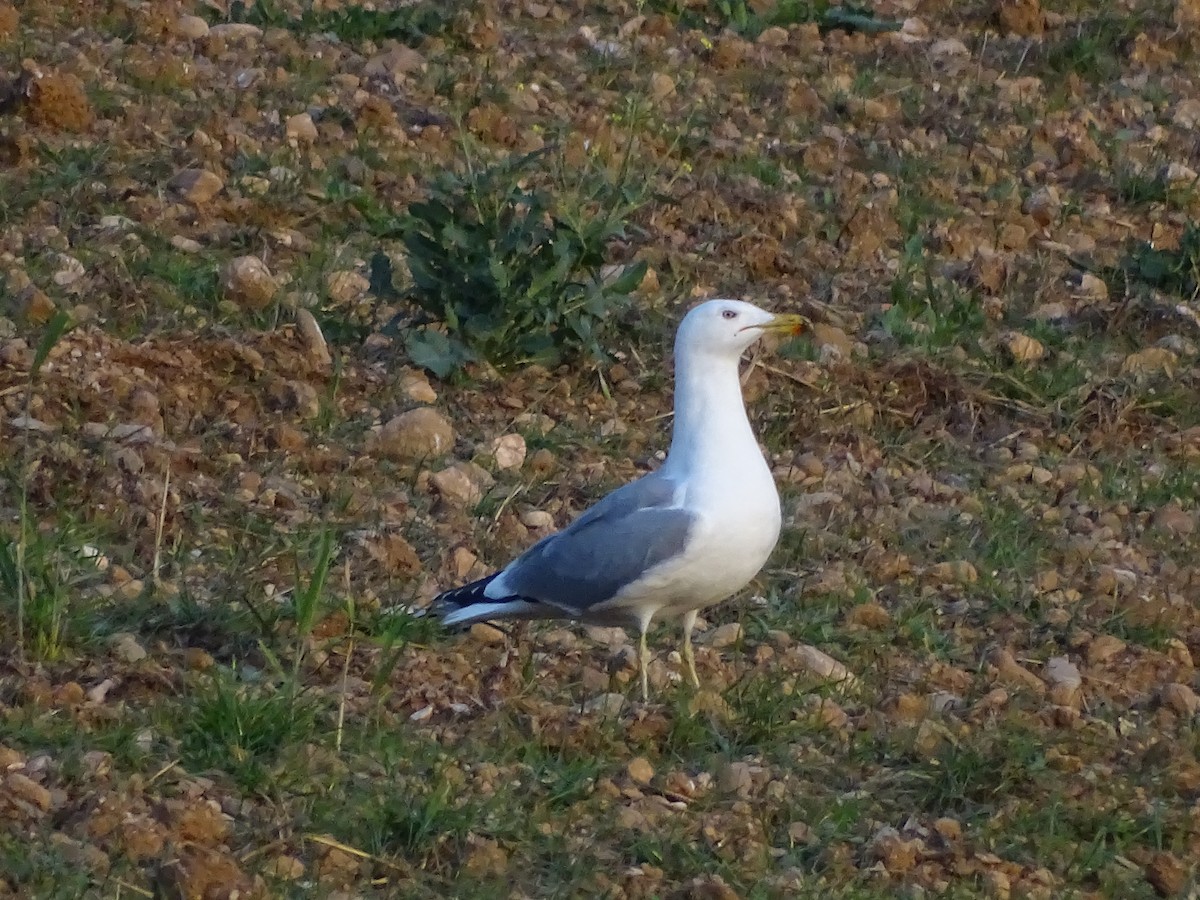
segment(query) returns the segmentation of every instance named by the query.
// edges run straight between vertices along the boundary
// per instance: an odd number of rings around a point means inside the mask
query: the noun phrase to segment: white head
[[[676,335],[675,352],[677,360],[686,355],[713,356],[735,360],[766,332],[800,334],[808,324],[803,317],[795,315],[774,315],[746,302],[729,299],[715,299],[703,303],[690,310],[681,323]]]

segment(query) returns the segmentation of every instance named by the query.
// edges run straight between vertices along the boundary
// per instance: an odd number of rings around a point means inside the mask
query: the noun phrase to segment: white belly
[[[705,504],[706,508],[697,511],[697,522],[684,552],[678,557],[655,568],[604,606],[653,612],[655,617],[675,617],[691,610],[702,609],[720,602],[744,587],[760,571],[777,542],[781,523],[779,501],[772,482],[769,492],[753,491],[737,496],[732,492],[719,503]]]

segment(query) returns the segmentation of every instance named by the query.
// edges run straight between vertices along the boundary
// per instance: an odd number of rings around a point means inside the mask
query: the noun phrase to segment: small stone
[[[541,476],[549,475],[556,468],[556,458],[553,452],[545,448],[541,448],[534,453],[530,459],[529,466],[531,472],[536,475]]]
[[[1200,350],[1195,343],[1182,335],[1175,333],[1162,336],[1156,343],[1156,346],[1170,351],[1179,356],[1196,356]]]
[[[262,37],[263,33],[262,29],[250,23],[221,23],[210,28],[209,37],[219,38],[231,43],[254,44]]]
[[[789,40],[789,36],[788,32],[785,28],[778,26],[773,26],[764,30],[758,37],[757,42],[760,46],[773,47],[781,47],[786,45]]]
[[[120,632],[109,637],[109,644],[112,654],[118,659],[127,663],[135,663],[147,658],[147,651],[140,645],[132,634]],[[128,584],[133,582],[125,582]]]
[[[920,695],[906,692],[900,694],[896,697],[895,704],[891,714],[894,720],[898,722],[912,724],[920,721],[929,715],[930,707],[928,699]]]
[[[287,855],[280,855],[270,860],[265,867],[266,874],[278,879],[286,881],[296,881],[306,873],[304,863],[296,857]]]
[[[1045,694],[1046,686],[1042,679],[1017,661],[1010,651],[1003,649],[998,649],[990,655],[990,662],[996,667],[999,677],[1006,682],[1027,688],[1039,695]]]
[[[429,407],[419,407],[401,414],[388,421],[381,430],[368,441],[368,452],[397,461],[415,462],[447,453],[454,446],[455,434],[450,422],[438,411]]]
[[[624,644],[615,648],[608,660],[607,667],[609,673],[614,675],[623,672],[633,672],[639,668],[638,653],[631,645]]]
[[[1091,273],[1084,273],[1080,278],[1078,293],[1081,297],[1091,301],[1102,301],[1108,298],[1108,289],[1106,281]]]
[[[86,697],[89,702],[96,704],[103,704],[109,691],[116,685],[116,681],[111,678],[107,678],[98,684],[87,690]]]
[[[306,112],[291,116],[285,122],[285,133],[289,140],[304,144],[312,144],[318,139],[318,131],[311,115]]]
[[[221,178],[213,172],[203,169],[186,169],[179,172],[168,181],[167,188],[191,203],[199,205],[206,203],[214,198],[223,189],[224,184]]]
[[[20,23],[20,15],[15,6],[9,2],[0,2],[0,39],[5,39],[9,38],[16,33]]]
[[[175,21],[175,32],[180,36],[190,40],[199,40],[208,36],[210,28],[207,22],[202,17],[191,15],[182,15]]]
[[[308,309],[300,308],[295,311],[298,330],[304,342],[311,361],[319,367],[331,366],[332,358],[329,352],[326,340],[314,315]]]
[[[519,515],[519,519],[523,525],[531,529],[542,529],[549,530],[554,528],[554,516],[547,511],[535,509],[522,511]]]
[[[1003,32],[1026,37],[1042,35],[1045,27],[1045,17],[1041,10],[1039,0],[999,0],[996,11],[997,20]]]
[[[929,48],[930,55],[935,59],[945,59],[957,56],[969,56],[971,52],[965,43],[957,38],[947,38],[934,41]]]
[[[1042,227],[1048,227],[1058,218],[1061,208],[1061,202],[1057,190],[1052,186],[1046,186],[1038,189],[1028,197],[1023,205],[1023,211]]]
[[[820,478],[825,474],[825,466],[822,460],[815,453],[807,452],[795,458],[793,464],[796,468],[801,470],[807,477]]]
[[[639,756],[632,760],[627,766],[627,773],[632,781],[640,785],[647,785],[653,780],[655,772],[651,764],[643,757]]]
[[[497,468],[503,470],[520,468],[524,462],[527,450],[525,440],[521,434],[511,433],[496,438],[488,444],[487,453],[494,458]]]
[[[158,896],[197,898],[246,898],[263,894],[258,885],[242,871],[234,857],[226,851],[213,850],[193,845],[186,845],[170,855],[170,860],[160,867],[158,873]],[[147,859],[160,853],[163,841],[160,835],[154,852],[142,852],[138,857]]]
[[[475,463],[467,462],[458,462],[430,476],[430,481],[441,498],[454,506],[462,508],[472,508],[481,501],[485,490],[493,483],[491,475]]]
[[[722,649],[733,645],[742,640],[744,633],[741,623],[734,622],[722,625],[715,629],[709,634],[705,636],[705,642],[714,649]]]
[[[471,625],[469,631],[469,637],[474,641],[484,644],[502,644],[507,640],[507,636],[505,632],[498,628],[486,622],[478,622]]]
[[[43,813],[50,809],[52,802],[51,792],[24,774],[17,772],[11,772],[5,777],[4,786],[11,795]]]
[[[940,817],[933,824],[933,828],[944,840],[952,842],[961,839],[962,835],[962,824],[957,820],[950,817]]]
[[[201,648],[186,648],[183,652],[183,658],[184,664],[189,670],[196,671],[205,671],[211,669],[215,664],[215,660],[210,653]]]
[[[331,300],[340,305],[346,305],[354,303],[366,296],[370,289],[370,281],[359,272],[351,270],[343,270],[330,273],[326,278],[326,289]]]
[[[1182,683],[1170,683],[1163,686],[1160,692],[1160,698],[1163,704],[1179,715],[1190,717],[1196,716],[1200,711],[1200,698],[1190,686]]]
[[[878,861],[891,874],[902,874],[909,871],[916,865],[918,845],[917,840],[905,840],[893,826],[883,826],[873,836],[867,847],[868,855]]]
[[[749,797],[753,789],[753,776],[751,767],[747,762],[735,761],[723,766],[718,773],[717,780],[717,787],[723,793],[736,795],[744,798]]]
[[[650,94],[653,100],[657,101],[661,101],[671,96],[675,93],[676,88],[674,79],[669,75],[662,73],[654,73],[650,79]]]
[[[857,605],[850,610],[846,617],[847,623],[871,630],[883,630],[888,628],[892,621],[890,613],[883,606],[876,602],[871,601]]]
[[[481,567],[478,556],[467,548],[459,545],[451,553],[450,569],[456,579],[460,581],[470,580],[476,567]]]
[[[1063,303],[1055,301],[1041,304],[1030,312],[1029,318],[1036,321],[1054,323],[1068,320],[1071,314],[1069,308]]]
[[[1172,122],[1181,128],[1188,129],[1194,129],[1200,126],[1200,99],[1193,97],[1188,97],[1179,101],[1172,112]]]
[[[408,371],[402,376],[399,383],[399,389],[408,398],[418,403],[429,404],[436,402],[438,395],[423,372]]]
[[[932,581],[939,584],[975,584],[978,580],[978,574],[976,568],[969,560],[954,561],[937,563],[929,568],[928,572],[929,576]]]
[[[1159,375],[1164,375],[1169,378],[1173,377],[1178,365],[1178,358],[1175,353],[1167,349],[1159,347],[1151,347],[1146,349],[1129,354],[1123,362],[1121,369],[1122,374],[1131,375],[1138,379],[1146,378]]]
[[[1098,635],[1088,646],[1086,652],[1087,662],[1091,665],[1101,665],[1123,652],[1126,646],[1125,641],[1112,635]]]
[[[1198,177],[1195,170],[1184,164],[1177,162],[1171,162],[1166,167],[1162,175],[1163,178],[1168,184],[1178,186],[1182,183],[1187,186],[1195,184]]]
[[[1014,361],[1024,364],[1029,364],[1042,360],[1046,354],[1045,346],[1035,338],[1020,332],[1009,332],[1001,337],[1004,347]]]
[[[421,71],[426,65],[426,61],[423,55],[415,49],[401,45],[373,57],[366,62],[363,71],[367,76],[390,76],[401,75]]]
[[[800,668],[830,682],[841,683],[848,687],[856,686],[858,679],[844,665],[817,648],[806,644],[798,644],[787,649],[786,657],[796,662]]]
[[[672,900],[740,900],[739,894],[718,874],[708,874],[697,876],[682,884],[679,889],[669,895]]]
[[[826,323],[816,322],[812,324],[810,339],[811,344],[818,348],[822,363],[827,364],[834,361],[849,359],[853,351],[853,342],[847,333],[841,328]]]
[[[1082,677],[1077,666],[1064,656],[1048,658],[1044,667],[1045,680],[1053,686],[1077,689],[1082,686]]]
[[[40,325],[50,320],[58,310],[53,301],[41,290],[34,285],[30,285],[17,294],[16,300],[17,308],[28,323],[35,325]]]
[[[279,289],[278,283],[264,262],[256,256],[242,256],[229,261],[222,269],[221,282],[224,293],[231,300],[240,306],[255,311],[261,311],[271,303]]]
[[[1189,878],[1188,866],[1168,850],[1154,853],[1145,869],[1146,878],[1159,896],[1166,898],[1182,897]]]
[[[597,696],[586,702],[584,707],[586,712],[599,714],[603,716],[614,716],[620,713],[627,701],[624,695],[619,693],[609,692]]]
[[[1154,528],[1167,535],[1174,537],[1185,538],[1191,535],[1196,529],[1196,521],[1194,515],[1184,510],[1177,501],[1170,501],[1158,509],[1154,514],[1153,521]]]

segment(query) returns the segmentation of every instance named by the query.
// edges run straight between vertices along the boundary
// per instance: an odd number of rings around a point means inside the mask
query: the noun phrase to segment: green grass
[[[393,40],[415,46],[427,37],[443,35],[448,32],[460,7],[457,1],[442,5],[425,2],[388,9],[379,9],[357,4],[334,9],[320,9],[309,0],[295,4],[272,0],[250,4],[237,0],[230,5],[228,16],[230,21],[247,23],[263,28],[283,28],[302,35],[333,34],[340,40],[350,44]],[[216,10],[208,10],[210,18],[215,25],[220,21]]]
[[[236,672],[224,673],[218,670],[194,686],[185,713],[178,716],[180,748],[185,764],[194,771],[217,771],[229,775],[241,789],[253,793],[278,789],[287,784],[292,774],[284,763],[295,747],[308,743],[325,732],[317,702],[292,683],[273,684],[240,680]]]

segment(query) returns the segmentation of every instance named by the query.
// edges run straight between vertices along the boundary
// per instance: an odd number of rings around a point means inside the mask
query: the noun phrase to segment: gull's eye
[[[721,314],[724,319],[728,320],[732,320],[736,318],[738,314],[735,310],[727,309],[723,310]]]

